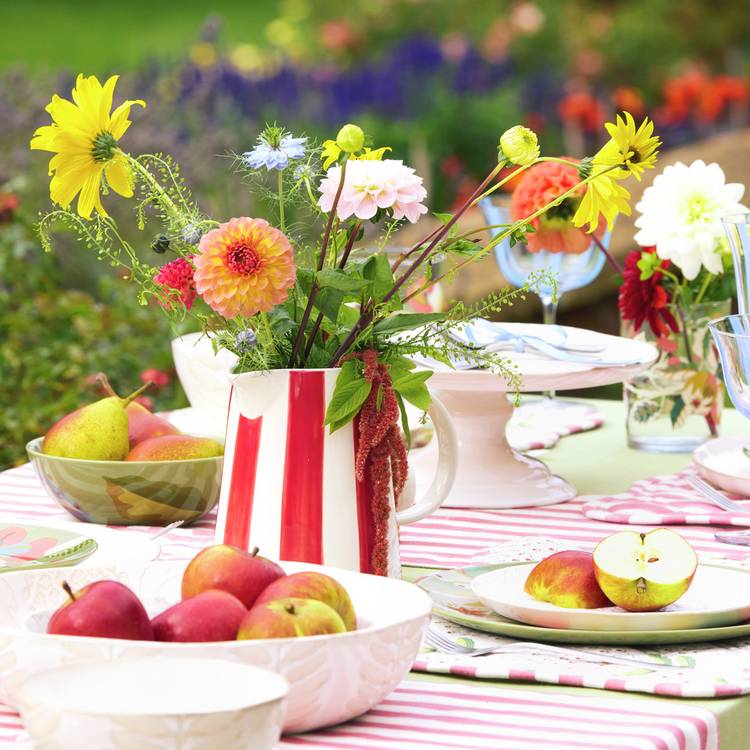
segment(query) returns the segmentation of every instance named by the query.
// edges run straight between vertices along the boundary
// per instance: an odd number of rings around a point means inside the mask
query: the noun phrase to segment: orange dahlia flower
[[[264,220],[242,217],[232,219],[207,233],[200,240],[198,254],[194,257],[196,290],[211,308],[226,318],[249,316],[268,311],[287,298],[289,289],[294,285],[296,272],[292,246],[284,234]]]
[[[512,195],[511,204],[511,219],[517,221],[529,216],[575,186],[579,181],[578,173],[575,167],[557,162],[542,162],[530,168],[524,173]],[[572,219],[585,192],[585,186],[581,186],[578,191],[531,222],[537,232],[526,235],[526,243],[529,251],[538,252],[543,250],[554,253],[559,252],[577,254],[585,252],[591,244],[591,238],[581,230],[573,226]],[[601,236],[601,227],[597,232],[597,236]]]

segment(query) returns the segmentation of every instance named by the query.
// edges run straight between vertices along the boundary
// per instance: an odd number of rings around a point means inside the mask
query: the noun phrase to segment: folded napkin
[[[460,328],[451,329],[450,334],[453,338],[461,343],[490,351],[501,351],[506,350],[520,352],[531,350],[551,359],[600,367],[624,366],[638,364],[641,360],[630,355],[626,356],[618,355],[606,341],[598,342],[594,332],[584,340],[579,336],[576,344],[564,327],[553,325],[500,324],[482,319],[477,319]]]
[[[584,503],[582,510],[586,517],[604,522],[639,525],[694,525],[750,527],[750,501],[747,502],[747,512],[725,511],[711,503],[688,483],[686,477],[693,470],[687,470],[678,474],[660,477],[654,477],[634,483],[628,491],[618,495],[593,498]]]
[[[654,645],[642,650],[628,647],[583,646],[575,645],[576,649],[644,660],[654,660],[654,668],[580,660],[577,655],[523,652],[470,656],[448,655],[424,647],[413,666],[413,670],[434,673],[454,674],[469,677],[579,686],[612,690],[694,698],[716,698],[750,693],[750,671],[745,667],[750,661],[750,638],[727,642],[683,645],[664,647]],[[518,641],[469,629],[434,617],[431,626],[458,643],[477,648],[496,645],[500,647]],[[659,662],[685,668],[681,669],[659,669]]]

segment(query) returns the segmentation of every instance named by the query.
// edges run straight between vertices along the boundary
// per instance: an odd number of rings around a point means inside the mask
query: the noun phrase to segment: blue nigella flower
[[[256,346],[257,338],[255,332],[249,329],[246,329],[236,334],[234,342],[237,352],[241,354],[248,354]]]
[[[268,170],[283,170],[288,164],[290,159],[301,159],[305,156],[306,137],[294,137],[273,126],[268,128],[259,136],[257,145],[250,151],[242,154],[244,165],[251,169],[259,169],[264,167]]]

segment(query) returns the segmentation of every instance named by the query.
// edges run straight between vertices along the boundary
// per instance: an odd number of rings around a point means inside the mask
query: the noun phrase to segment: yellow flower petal
[[[125,161],[121,159],[109,162],[105,168],[105,172],[108,184],[117,193],[124,197],[132,197],[133,193],[133,182],[131,170]]]

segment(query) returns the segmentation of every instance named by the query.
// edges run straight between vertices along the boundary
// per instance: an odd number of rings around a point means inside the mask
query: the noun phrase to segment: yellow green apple
[[[346,632],[346,627],[339,614],[326,604],[314,599],[287,598],[275,600],[254,606],[246,615],[239,627],[238,640],[297,637],[341,633]]]
[[[593,555],[596,578],[602,590],[613,603],[627,611],[653,611],[663,608],[679,599],[689,588],[697,567],[697,556],[691,545],[680,534],[670,529],[658,528],[644,533],[626,530],[611,535],[600,542],[595,549]]]
[[[532,570],[525,583],[524,591],[538,600],[566,608],[597,608],[611,606],[611,603],[596,581],[592,554],[584,551],[568,550],[552,554],[538,563]]]
[[[289,598],[314,599],[323,602],[329,606],[341,616],[347,630],[355,630],[357,625],[354,607],[347,591],[340,583],[330,576],[314,571],[304,571],[279,578],[269,585],[260,595],[255,602],[256,606],[273,600]]]

